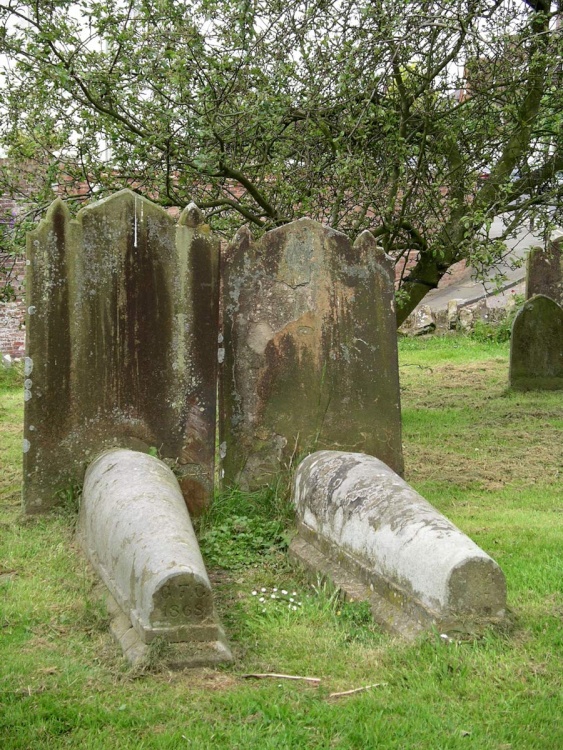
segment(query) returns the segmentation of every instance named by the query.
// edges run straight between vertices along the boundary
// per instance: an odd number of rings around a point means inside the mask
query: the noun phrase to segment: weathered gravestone
[[[514,320],[511,337],[509,379],[511,387],[520,390],[548,390],[563,389],[563,308],[552,299],[542,295],[537,295],[526,302],[519,311]]]
[[[506,587],[503,573],[493,560],[386,465],[377,459],[363,454],[334,451],[320,451],[308,456],[299,466],[295,476],[293,498],[298,518],[298,536],[291,542],[290,553],[308,568],[329,578],[352,599],[369,601],[375,619],[385,628],[408,637],[422,630],[436,628],[440,631],[471,629],[504,618],[506,602]]]
[[[224,279],[224,363],[221,369],[221,455],[225,482],[254,487],[273,479],[295,456],[322,447],[359,450],[378,456],[401,474],[403,468],[393,275],[391,264],[370,233],[365,231],[354,243],[342,234],[306,218],[271,231],[255,243],[247,229],[240,230],[226,256]]]
[[[114,598],[112,631],[130,662],[137,663],[147,658],[149,645],[158,638],[167,643],[164,661],[168,667],[189,667],[214,664],[231,660],[231,654],[214,610],[211,587],[187,509],[174,474],[163,462],[149,455],[129,450],[115,449],[102,453],[89,467],[86,474],[77,528],[78,537],[87,556]]]
[[[546,248],[534,247],[530,249],[527,261],[526,288],[526,299],[539,295],[547,296],[563,307],[563,252],[562,248],[563,236],[549,241]]]
[[[83,208],[74,219],[61,199],[52,204],[44,221],[28,237],[27,305],[27,354],[25,362],[24,505],[26,512],[41,512],[56,503],[62,491],[82,481],[86,465],[103,449],[113,445],[145,450],[152,448],[176,466],[183,492],[192,511],[205,506],[213,481],[215,441],[218,308],[218,246],[194,203],[182,213],[177,225],[163,209],[126,189],[111,197]]]

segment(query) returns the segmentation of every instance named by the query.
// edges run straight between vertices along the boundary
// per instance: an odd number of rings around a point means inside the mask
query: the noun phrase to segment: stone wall
[[[23,358],[25,347],[25,259],[20,256],[12,256],[5,253],[0,253],[0,292],[10,283],[14,295],[10,295],[7,301],[0,301],[0,353],[9,355],[13,358]]]
[[[14,358],[20,358],[24,355],[25,341],[25,260],[22,256],[14,256],[8,253],[4,241],[6,228],[10,225],[17,210],[17,205],[14,200],[2,194],[0,198],[0,354],[6,354]]]

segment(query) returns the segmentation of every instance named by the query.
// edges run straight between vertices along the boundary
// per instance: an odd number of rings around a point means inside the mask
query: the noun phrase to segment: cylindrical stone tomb
[[[224,635],[215,615],[211,587],[184,499],[174,474],[163,462],[147,454],[123,449],[104,452],[91,464],[86,473],[78,525],[78,535],[87,556],[143,643],[149,643],[158,636],[171,643],[185,642],[210,643],[228,659],[230,655],[223,641]]]
[[[299,558],[308,545],[315,560],[325,559],[357,577],[370,591],[380,595],[385,602],[397,606],[420,626],[454,627],[468,622],[495,621],[505,616],[506,590],[504,575],[496,562],[380,460],[360,453],[321,451],[308,456],[298,467],[295,478],[293,499],[297,510],[300,534],[293,546],[294,552],[301,544]]]

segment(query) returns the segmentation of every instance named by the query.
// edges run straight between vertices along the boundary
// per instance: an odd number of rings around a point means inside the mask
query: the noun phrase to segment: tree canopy
[[[401,279],[397,313],[400,323],[454,262],[466,258],[477,267],[495,265],[504,251],[502,240],[488,240],[486,230],[495,216],[504,215],[507,235],[532,213],[547,228],[559,219],[561,192],[558,176],[563,167],[560,9],[548,0],[277,0],[123,0],[113,3],[90,0],[0,0],[0,92],[0,144],[10,159],[0,174],[0,191],[29,193],[40,211],[51,198],[53,182],[62,185],[68,200],[84,201],[127,185],[166,206],[182,206],[195,199],[217,230],[230,234],[243,222],[259,233],[303,215],[316,218],[352,235],[369,228],[397,261],[416,250],[418,261]]]

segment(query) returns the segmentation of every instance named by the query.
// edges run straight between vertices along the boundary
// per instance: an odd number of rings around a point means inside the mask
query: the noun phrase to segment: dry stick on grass
[[[399,368],[412,367],[416,367],[420,369],[426,371],[430,371],[428,372],[433,373],[433,369],[431,367],[425,366],[419,364],[411,363],[401,363],[400,365],[399,363]]]
[[[379,687],[387,685],[387,683],[383,682],[357,688],[342,692],[331,693],[327,698],[338,698],[350,695],[369,690],[373,688]]]
[[[240,677],[247,679],[251,678],[258,679],[265,679],[269,678],[274,679],[301,680],[317,684],[321,682],[321,678],[301,676],[281,674],[275,673],[253,673],[251,674],[244,674]]]

